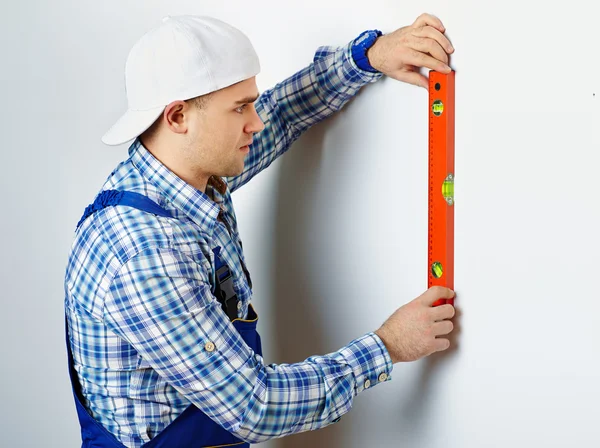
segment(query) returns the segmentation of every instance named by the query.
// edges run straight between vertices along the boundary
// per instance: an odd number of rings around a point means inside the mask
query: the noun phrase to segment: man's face
[[[252,141],[253,135],[265,128],[253,105],[258,96],[258,91],[254,77],[213,93],[207,103],[200,109],[192,108],[186,142],[184,153],[186,158],[198,172],[209,176],[214,175],[222,177],[229,177],[239,175],[243,171],[245,158],[249,152],[248,146]]]

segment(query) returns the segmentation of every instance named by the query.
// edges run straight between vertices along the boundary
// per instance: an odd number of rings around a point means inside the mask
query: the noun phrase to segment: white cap
[[[164,18],[161,24],[145,34],[135,43],[128,56],[125,69],[125,79],[128,104],[128,110],[108,131],[101,140],[108,145],[119,145],[137,137],[150,127],[163,112],[165,107],[170,103],[177,100],[185,100],[213,92],[257,75],[261,71],[258,57],[249,39],[239,30],[215,18],[196,16],[175,16]]]

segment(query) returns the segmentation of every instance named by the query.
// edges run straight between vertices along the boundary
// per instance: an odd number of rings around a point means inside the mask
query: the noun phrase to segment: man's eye
[[[247,105],[248,104],[245,104],[235,109],[235,111],[239,113],[243,113]]]

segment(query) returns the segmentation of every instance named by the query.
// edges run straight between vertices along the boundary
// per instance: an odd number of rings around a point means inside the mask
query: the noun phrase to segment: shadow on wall
[[[422,435],[431,430],[431,416],[438,407],[452,407],[452,403],[443,403],[438,400],[438,389],[443,386],[441,375],[443,371],[442,367],[454,357],[459,349],[459,338],[461,331],[460,321],[462,313],[459,305],[455,302],[455,316],[452,320],[454,324],[454,328],[451,334],[447,337],[450,342],[450,348],[444,352],[436,353],[419,361],[420,365],[419,374],[408,387],[409,393],[398,400],[398,405],[391,410],[396,416],[399,426],[411,432],[405,435],[407,446],[418,447],[425,443]],[[452,378],[444,377],[446,381],[451,382]],[[397,367],[402,366],[398,363]]]
[[[274,212],[275,226],[273,253],[273,281],[272,288],[274,328],[274,357],[278,363],[293,363],[303,361],[309,356],[327,354],[326,336],[320,309],[327,293],[319,288],[310,267],[315,264],[314,257],[319,255],[311,250],[321,237],[318,223],[322,220],[327,220],[327,216],[315,217],[318,189],[327,186],[322,180],[322,164],[325,134],[328,128],[337,117],[331,117],[327,122],[315,125],[298,140],[288,154],[282,157],[277,186],[276,206]],[[398,402],[389,409],[394,416],[392,424],[409,431],[403,438],[410,440],[418,440],[418,435],[426,428],[421,428],[435,402],[435,391],[430,386],[443,361],[456,350],[459,309],[454,320],[456,327],[450,339],[452,347],[448,352],[422,360],[420,374],[414,384],[408,386],[409,394],[398,398]],[[353,420],[351,411],[341,422],[316,431],[310,431],[278,439],[275,443],[279,448],[304,448],[308,446],[335,448],[353,446],[352,433],[347,426]]]
[[[274,278],[272,295],[273,299],[274,332],[276,336],[274,357],[280,363],[291,363],[300,362],[313,355],[321,355],[326,353],[324,341],[323,329],[320,324],[319,314],[324,292],[319,291],[309,273],[312,255],[308,249],[317,229],[314,225],[314,201],[317,194],[317,186],[320,175],[324,136],[327,128],[324,123],[315,125],[302,136],[282,159],[276,195],[273,270]],[[282,438],[277,441],[277,446],[283,448],[303,448],[307,446],[336,448],[344,446],[344,435],[335,424],[317,431],[309,431]]]

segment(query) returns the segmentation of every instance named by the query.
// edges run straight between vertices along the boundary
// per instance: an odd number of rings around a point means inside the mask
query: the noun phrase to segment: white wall
[[[165,14],[191,13],[215,15],[247,31],[262,58],[261,90],[309,63],[318,44],[344,44],[365,29],[377,27],[386,32],[410,23],[423,11],[439,15],[457,51],[451,62],[456,71],[456,248],[457,332],[452,352],[393,368],[393,381],[363,393],[340,423],[320,431],[267,443],[263,447],[384,447],[442,448],[600,446],[600,436],[596,428],[600,395],[600,303],[598,263],[600,216],[598,177],[600,162],[600,84],[596,2],[577,0],[562,3],[466,0],[417,2],[329,0],[230,2],[158,1],[100,1],[8,2],[0,15],[2,159],[2,233],[0,338],[2,350],[0,447],[78,446],[78,428],[67,376],[62,315],[62,278],[75,222],[116,162],[126,156],[126,148],[107,148],[99,138],[125,108],[123,65],[131,44]],[[426,236],[427,91],[388,79],[367,88],[342,113],[310,130],[282,160],[234,196],[254,283],[267,362],[293,362],[334,350],[367,331],[374,330],[396,308],[426,290]]]

